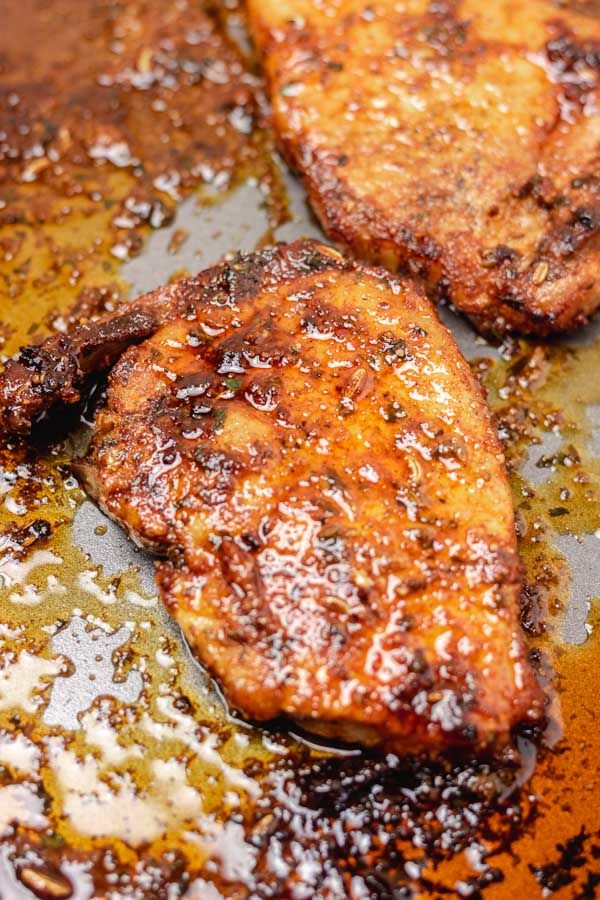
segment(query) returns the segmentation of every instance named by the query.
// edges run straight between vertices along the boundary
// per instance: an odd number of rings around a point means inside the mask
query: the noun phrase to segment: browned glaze
[[[315,211],[327,232],[363,257],[424,274],[434,294],[448,296],[484,330],[546,334],[582,324],[600,303],[597,277],[600,218],[597,166],[600,131],[598,76],[600,56],[600,15],[595,5],[585,15],[582,4],[544,0],[496,0],[491,4],[478,0],[405,0],[248,0],[249,20],[266,70],[275,128],[290,162],[301,173]]]
[[[213,689],[191,664],[152,593],[141,585],[133,550],[130,565],[103,571],[79,549],[72,522],[84,499],[67,466],[74,446],[56,437],[48,453],[39,445],[3,448],[0,464],[1,592],[0,599],[0,897],[87,897],[197,897],[233,897],[343,896],[383,898],[422,895],[542,896],[543,889],[560,897],[593,897],[598,879],[599,736],[594,724],[599,688],[597,614],[589,614],[590,637],[582,647],[564,645],[559,634],[570,578],[568,565],[548,544],[557,529],[590,536],[598,529],[597,464],[589,455],[591,428],[584,415],[587,404],[598,404],[597,345],[575,351],[509,346],[500,362],[477,363],[503,421],[502,434],[511,457],[521,460],[543,430],[562,427],[556,458],[539,469],[550,479],[535,487],[513,477],[529,591],[525,619],[532,647],[541,651],[541,671],[556,670],[556,718],[545,743],[562,736],[551,753],[542,742],[533,779],[521,790],[514,783],[530,773],[534,745],[522,739],[524,769],[450,763],[435,765],[332,755],[293,740],[284,730],[268,732],[229,721]],[[73,128],[79,159],[58,147],[64,172],[56,181],[50,165],[29,171],[35,182],[20,179],[27,160],[9,163],[0,194],[22,218],[2,231],[0,319],[7,353],[66,320],[75,300],[80,314],[117,301],[121,243],[129,253],[149,229],[134,216],[133,226],[113,222],[125,199],[139,189],[158,217],[168,219],[176,200],[130,168],[87,158],[78,116],[70,112],[69,98],[79,96],[84,111],[99,94],[94,116],[122,135],[123,116],[105,107],[95,74],[148,66],[143,50],[165,29],[177,46],[187,46],[185,34],[207,22],[205,7],[192,5],[179,16],[171,4],[94,5],[63,1],[11,3],[2,7],[2,86],[8,94],[37,78],[41,99],[56,104],[59,127]],[[179,130],[168,110],[182,110],[190,125],[239,89],[238,77],[229,87],[205,80],[166,93],[166,113],[141,101],[168,89],[158,84],[145,88],[105,86],[123,104],[138,104],[126,137],[147,170],[159,174],[159,145],[147,138],[161,128]],[[218,183],[270,165],[256,150],[257,137],[226,127],[228,140],[201,129],[220,148],[203,147]],[[78,729],[55,724],[66,699],[96,689],[106,697],[81,710]],[[184,55],[233,58],[212,30],[211,49],[192,43]],[[101,525],[95,536],[99,550],[110,539]],[[53,39],[41,41],[44,19]],[[2,130],[12,107],[2,106]],[[580,11],[594,13],[593,4],[581,2]],[[126,58],[117,53],[120,42],[128,45]],[[16,135],[21,152],[30,144]],[[559,505],[569,512],[550,516]]]

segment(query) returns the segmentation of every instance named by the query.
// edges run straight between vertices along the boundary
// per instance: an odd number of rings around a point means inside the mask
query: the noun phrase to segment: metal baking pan
[[[580,489],[594,507],[600,437],[599,330],[596,326],[553,346],[485,343],[465,321],[444,308],[441,312],[465,353],[491,386],[502,429],[511,406],[534,423],[520,447],[520,470],[514,477],[528,587],[524,620],[553,704],[550,724],[541,742],[519,737],[520,763],[502,768],[478,761],[429,763],[371,756],[358,748],[321,744],[281,723],[259,729],[230,716],[216,686],[193,659],[179,631],[156,597],[152,562],[82,494],[66,463],[74,447],[68,440],[28,451],[15,470],[3,459],[0,481],[4,531],[0,563],[0,897],[5,900],[41,897],[211,899],[222,897],[408,898],[414,896],[593,897],[599,880],[600,797],[596,708],[600,670],[594,639],[592,598],[600,592],[600,530],[592,524],[598,508],[579,521],[570,499],[555,501],[575,471]],[[143,251],[120,268],[133,296],[165,282],[179,270],[198,271],[232,252],[254,248],[270,229],[261,185],[251,178],[208,206],[192,195],[178,206],[175,222],[152,233]],[[300,185],[279,161],[292,217],[268,236],[273,240],[322,235],[307,209]],[[40,511],[23,542],[23,554],[14,554],[15,535],[28,502]],[[558,415],[563,375],[581,400]],[[43,533],[48,510],[54,527]]]

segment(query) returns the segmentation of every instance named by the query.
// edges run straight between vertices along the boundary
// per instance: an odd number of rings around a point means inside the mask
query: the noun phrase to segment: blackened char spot
[[[539,251],[541,255],[548,254],[561,258],[567,258],[571,256],[584,244],[600,232],[600,203],[584,207],[580,207],[574,210],[567,224],[558,227],[539,244]]]

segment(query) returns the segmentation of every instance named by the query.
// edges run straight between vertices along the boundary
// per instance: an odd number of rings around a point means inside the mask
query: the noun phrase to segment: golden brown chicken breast
[[[560,3],[555,0],[446,0],[434,3],[424,0],[247,0],[251,28],[266,71],[275,127],[289,161],[301,173],[315,211],[329,235],[364,258],[425,276],[432,296],[447,296],[483,330],[514,330],[544,335],[581,325],[600,304],[600,100],[598,84],[600,64],[600,8],[596,0]]]
[[[139,300],[118,317],[80,329],[61,348],[73,371],[85,368],[94,331],[108,336],[103,361],[122,348],[129,314],[134,342],[154,328],[152,336],[125,351],[111,372],[106,403],[97,416],[91,449],[78,467],[101,506],[141,544],[166,557],[157,570],[161,593],[198,657],[219,680],[231,705],[256,721],[288,715],[312,731],[399,751],[435,751],[452,746],[481,748],[502,746],[516,722],[540,718],[543,703],[528,660],[518,621],[520,580],[511,497],[498,441],[479,387],[453,341],[426,299],[413,287],[381,270],[363,267],[314,242],[302,242],[246,256]]]

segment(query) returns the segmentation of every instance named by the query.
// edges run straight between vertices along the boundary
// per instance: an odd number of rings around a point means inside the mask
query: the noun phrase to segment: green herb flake
[[[227,388],[235,394],[240,388],[242,384],[241,379],[234,376],[229,376],[224,379],[224,383]]]
[[[214,415],[214,423],[215,431],[219,431],[223,429],[227,414],[227,410],[223,407],[219,407],[221,408],[216,409]]]

